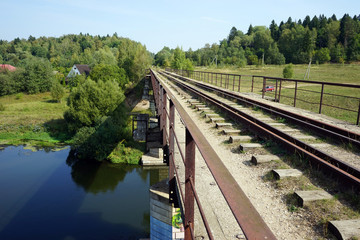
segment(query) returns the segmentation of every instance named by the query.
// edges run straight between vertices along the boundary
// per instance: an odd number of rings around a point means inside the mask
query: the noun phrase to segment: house
[[[7,70],[12,72],[16,71],[16,67],[13,66],[8,64],[0,64],[0,71]]]
[[[89,75],[90,71],[90,69],[88,65],[85,65],[75,64],[70,71],[66,78],[66,80],[71,77],[75,77],[76,75],[80,75],[85,73],[87,77]]]

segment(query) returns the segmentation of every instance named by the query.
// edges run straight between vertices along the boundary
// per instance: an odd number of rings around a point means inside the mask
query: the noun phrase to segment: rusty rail
[[[183,159],[185,166],[185,197],[179,186],[181,199],[184,204],[185,217],[184,221],[185,225],[185,240],[193,239],[194,235],[194,203],[196,201],[207,232],[210,239],[213,239],[210,227],[201,206],[201,201],[198,197],[195,188],[196,183],[195,174],[195,149],[197,147],[219,187],[233,214],[247,239],[276,239],[274,235],[260,216],[242,190],[204,136],[177,100],[171,93],[169,89],[163,84],[155,72],[151,70],[151,77],[158,113],[160,117],[160,128],[170,134],[163,134],[163,144],[169,144],[170,153],[169,154],[169,183],[170,187],[176,186],[175,180],[179,181],[176,169],[174,165],[174,145],[177,140],[175,131],[174,118],[176,109],[180,116],[185,126],[186,135],[185,160]],[[175,189],[170,188],[170,198],[174,197]],[[169,103],[170,115],[168,112],[167,101]],[[167,126],[170,130],[165,130]]]
[[[351,113],[356,114],[354,121],[357,126],[360,122],[360,96],[360,85],[314,81],[290,79],[255,75],[244,75],[210,72],[181,70],[167,68],[166,71],[174,72],[180,75],[199,80],[205,82],[209,83],[214,74],[217,78],[218,74],[221,80],[220,87],[223,87],[222,81],[223,77],[228,80],[231,75],[233,82],[229,88],[229,84],[225,84],[224,88],[231,90],[240,92],[240,86],[246,82],[243,77],[248,77],[249,87],[251,92],[257,91],[262,92],[262,99],[267,95],[273,96],[274,100],[278,102],[282,99],[288,99],[292,101],[291,105],[295,106],[301,102],[308,104],[312,106],[318,105],[317,111],[321,114],[324,106],[330,108],[342,110]],[[347,89],[358,89],[359,94],[354,96],[349,96],[337,94],[329,93],[324,90],[330,87],[341,87]],[[330,98],[335,97],[342,98],[355,103],[351,108],[338,105],[328,104],[324,97]],[[319,102],[309,101],[304,98],[299,97],[301,92],[305,93],[310,92],[317,94],[319,98]],[[320,91],[309,90],[300,88],[299,83],[312,84],[316,87],[321,87]],[[275,85],[275,93],[266,91],[265,88],[267,83]],[[294,92],[293,96],[284,95],[283,91],[287,89],[295,91]],[[295,87],[285,87],[283,82],[290,82],[294,83]],[[258,82],[257,85],[261,85],[261,87],[254,86],[254,82]],[[218,86],[218,84],[210,83],[212,84]],[[236,81],[236,77],[240,78]],[[199,78],[199,75],[204,77]],[[238,89],[236,91],[236,85]]]

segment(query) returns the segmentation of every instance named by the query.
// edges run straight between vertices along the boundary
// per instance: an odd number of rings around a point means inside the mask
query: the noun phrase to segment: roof
[[[75,64],[76,68],[79,70],[80,74],[86,73],[84,74],[89,75],[90,71],[90,67],[87,65],[85,65]]]
[[[13,71],[11,72],[16,71],[16,67],[13,66],[8,64],[0,64],[0,69],[3,70],[7,69],[9,71]]]

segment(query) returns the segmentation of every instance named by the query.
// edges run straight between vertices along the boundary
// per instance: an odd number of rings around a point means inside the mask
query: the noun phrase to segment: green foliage
[[[170,66],[175,69],[190,70],[194,70],[194,68],[190,59],[186,58],[184,50],[183,52],[178,46],[174,51],[171,57],[170,62]]]
[[[290,16],[284,24],[283,20],[278,26],[273,19],[268,30],[265,26],[254,26],[250,25],[246,34],[232,27],[229,34],[226,39],[221,40],[219,44],[207,44],[202,48],[195,51],[190,49],[186,53],[186,57],[192,60],[195,65],[202,66],[208,66],[213,64],[215,56],[217,59],[217,63],[221,65],[227,64],[236,65],[241,67],[247,64],[252,65],[259,64],[259,59],[264,58],[266,64],[276,64],[281,65],[285,63],[291,63],[295,64],[308,63],[316,52],[321,55],[319,63],[331,61],[332,62],[342,63],[345,61],[360,61],[360,17],[352,18],[346,13],[341,20],[335,17],[327,18],[323,15],[312,17],[306,16],[303,22],[300,20],[295,23]],[[156,55],[158,62],[165,63],[168,52],[165,48]],[[330,60],[325,51],[323,48],[329,49]],[[244,50],[245,54],[246,60],[244,57]]]
[[[65,94],[65,90],[58,80],[54,80],[51,88],[51,95],[53,99],[57,102],[61,102],[61,100],[64,96]]]
[[[125,84],[127,84],[129,80],[124,69],[119,67],[115,65],[111,65],[99,64],[94,66],[90,73],[90,78],[95,81],[100,81],[98,80],[106,81],[110,80],[111,81],[116,81],[122,89],[124,88]]]
[[[7,71],[0,73],[0,96],[2,96],[12,94],[16,92],[15,82],[13,78],[11,73]]]
[[[0,103],[0,111],[4,111],[5,110],[5,106],[4,105]]]
[[[320,49],[315,51],[315,60],[319,62],[320,63],[322,63],[329,62],[331,58],[330,56],[330,52],[328,48],[322,48]]]
[[[155,65],[160,66],[169,67],[167,66],[170,58],[172,54],[172,51],[167,47],[165,47],[157,53],[154,58],[155,62]]]
[[[290,64],[286,66],[285,67],[283,70],[283,77],[285,78],[289,78],[289,79],[293,77],[294,75],[293,65],[291,64]]]
[[[64,119],[68,122],[70,131],[75,131],[80,128],[85,126],[88,127],[93,127],[102,117],[107,115],[114,111],[119,104],[124,100],[124,95],[116,82],[112,81],[108,81],[104,82],[100,80],[97,82],[88,79],[73,90],[69,96],[67,104],[69,108],[64,114]]]
[[[30,58],[32,59],[27,59],[23,62],[24,70],[22,73],[22,84],[23,89],[22,90],[28,93],[32,94],[36,93],[49,91],[51,87],[54,77],[53,70],[49,61],[43,59],[37,58]]]
[[[16,94],[16,98],[15,96],[16,100],[19,100],[23,98],[24,94],[22,93],[23,92]]]
[[[69,77],[68,80],[68,85],[70,89],[71,90],[81,84],[85,82],[86,78],[86,75],[82,74],[81,75],[77,75],[73,77]]]

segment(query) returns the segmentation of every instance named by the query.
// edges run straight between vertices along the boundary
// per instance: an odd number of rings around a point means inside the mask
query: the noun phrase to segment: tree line
[[[330,62],[337,63],[360,61],[360,15],[351,17],[346,13],[342,18],[338,19],[334,14],[329,18],[323,15],[315,16],[311,19],[308,15],[303,20],[293,21],[290,16],[286,22],[282,21],[278,24],[273,20],[269,27],[261,26],[254,26],[250,25],[247,32],[245,33],[233,27],[230,31],[229,35],[219,43],[207,44],[204,47],[194,51],[190,48],[185,54],[186,58],[191,60],[194,65],[201,66],[207,66],[213,64],[226,64],[239,66],[265,64],[279,64],[291,63],[298,64],[309,63],[310,60],[320,63]],[[162,66],[171,66],[171,50],[165,47],[155,55],[155,64]]]

